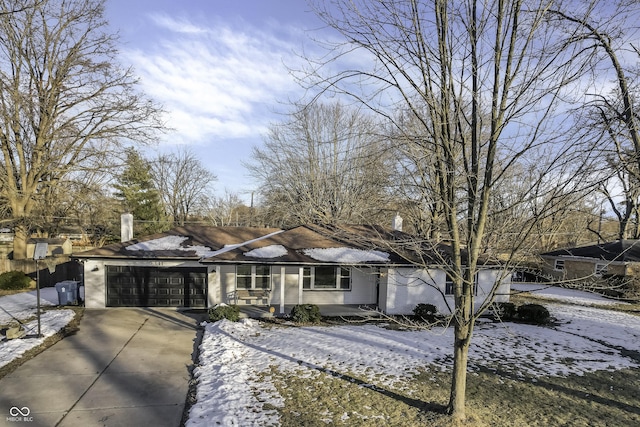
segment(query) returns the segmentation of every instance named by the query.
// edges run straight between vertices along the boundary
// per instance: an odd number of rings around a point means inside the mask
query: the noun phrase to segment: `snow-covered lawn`
[[[65,326],[74,318],[75,314],[73,310],[49,310],[41,312],[41,331],[43,338],[25,338],[9,340],[5,340],[4,336],[0,336],[0,368],[18,358],[27,351],[42,344],[46,338],[54,334]],[[36,335],[38,331],[38,323],[36,319],[23,323],[26,319],[35,317],[37,313],[37,302],[36,291],[31,291],[0,297],[0,325],[17,324],[18,319],[28,335]],[[41,307],[46,309],[58,304],[58,299],[56,288],[43,288],[40,295]]]
[[[327,371],[358,377],[375,385],[389,389],[401,390],[406,379],[425,366],[446,369],[451,366],[451,345],[453,341],[451,329],[437,329],[430,331],[398,331],[372,325],[353,325],[326,327],[263,327],[256,320],[246,320],[236,323],[224,320],[206,324],[204,337],[200,349],[200,365],[194,373],[198,382],[196,402],[191,409],[187,426],[231,425],[278,425],[279,416],[274,407],[283,407],[283,400],[270,379],[272,365],[280,370],[311,378]],[[560,324],[553,328],[511,323],[481,323],[477,326],[469,356],[471,369],[500,369],[513,375],[530,377],[578,375],[597,370],[612,370],[638,366],[639,362],[625,350],[636,349],[640,338],[640,317],[586,306],[561,304],[562,300],[592,302],[599,298],[589,294],[550,290],[558,302],[545,304]]]

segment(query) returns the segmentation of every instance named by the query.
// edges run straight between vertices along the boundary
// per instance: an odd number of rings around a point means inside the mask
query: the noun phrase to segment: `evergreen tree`
[[[117,178],[117,182],[114,186],[116,190],[115,197],[122,202],[124,210],[133,214],[136,225],[134,229],[136,235],[144,235],[162,231],[168,229],[168,222],[164,214],[161,199],[158,191],[155,187],[151,176],[149,163],[133,148],[128,148],[126,154],[126,163],[123,171]]]

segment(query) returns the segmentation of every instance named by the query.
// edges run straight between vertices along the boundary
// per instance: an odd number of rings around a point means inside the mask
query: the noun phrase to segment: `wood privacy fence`
[[[46,287],[53,286],[57,283],[66,280],[73,280],[82,281],[83,269],[83,265],[75,260],[70,260],[69,256],[59,256],[47,261],[39,261],[36,266],[36,261],[32,260],[18,260],[0,259],[0,273],[10,271],[21,271],[35,279],[39,270],[40,287]]]

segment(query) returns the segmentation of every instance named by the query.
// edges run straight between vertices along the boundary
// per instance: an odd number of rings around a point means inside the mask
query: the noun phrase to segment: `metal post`
[[[37,337],[40,338],[42,337],[41,328],[41,324],[40,297],[40,293],[39,266],[38,259],[36,259],[36,277],[37,299],[37,314],[38,328],[38,332]]]
[[[38,333],[37,337],[40,338],[42,337],[41,328],[41,313],[40,294],[39,265],[38,261],[47,257],[48,244],[45,242],[37,242],[35,246],[33,259],[36,261],[36,277],[37,299],[37,311],[38,329]]]

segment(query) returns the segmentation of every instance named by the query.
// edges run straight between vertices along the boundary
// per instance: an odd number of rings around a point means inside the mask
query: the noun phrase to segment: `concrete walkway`
[[[41,426],[136,426],[145,425],[175,427],[180,425],[186,398],[197,338],[196,319],[168,309],[86,309],[77,333],[62,340],[18,368],[14,372],[0,380],[0,426],[14,427],[18,425]]]

